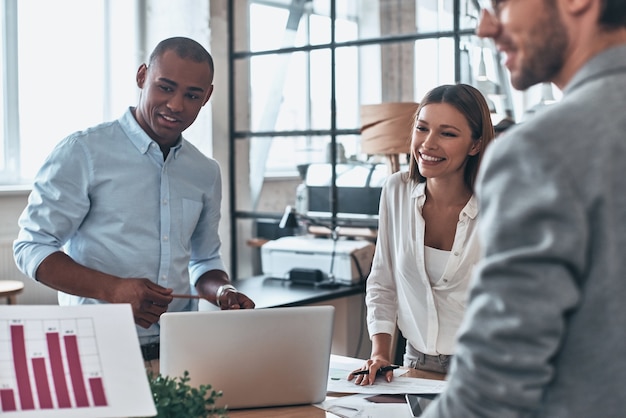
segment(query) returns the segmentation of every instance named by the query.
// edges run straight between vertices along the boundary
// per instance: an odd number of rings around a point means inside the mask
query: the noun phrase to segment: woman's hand
[[[347,379],[350,380],[355,379],[355,384],[363,386],[371,385],[375,382],[377,375],[383,376],[387,382],[391,382],[393,377],[393,369],[391,363],[388,359],[380,358],[374,358],[367,360],[361,369],[355,370],[348,375]],[[389,370],[382,372],[380,371],[385,367],[389,367]]]

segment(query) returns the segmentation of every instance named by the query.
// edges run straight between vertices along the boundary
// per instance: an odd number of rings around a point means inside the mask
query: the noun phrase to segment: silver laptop
[[[326,395],[333,328],[334,306],[304,306],[245,310],[165,313],[161,316],[160,363],[160,374],[175,377],[182,376],[185,370],[189,371],[190,385],[210,384],[214,390],[222,391],[223,395],[217,399],[216,406],[234,409],[318,403],[324,400]]]

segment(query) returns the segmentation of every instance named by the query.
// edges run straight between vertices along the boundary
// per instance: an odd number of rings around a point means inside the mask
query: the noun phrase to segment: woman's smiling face
[[[421,109],[414,124],[411,147],[413,155],[418,164],[420,174],[426,178],[441,178],[449,176],[458,176],[463,177],[465,165],[469,157],[479,152],[479,141],[472,138],[472,132],[468,122],[464,115],[452,105],[445,103],[433,103],[425,106]]]

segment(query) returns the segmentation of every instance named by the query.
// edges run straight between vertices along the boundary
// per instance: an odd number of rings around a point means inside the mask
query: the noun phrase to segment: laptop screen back
[[[330,306],[303,306],[246,310],[165,313],[161,317],[161,336],[160,371],[162,375],[178,377],[189,371],[191,385],[210,384],[213,390],[222,391],[223,395],[217,399],[216,406],[232,409],[317,403],[325,400],[333,329],[334,308]]]

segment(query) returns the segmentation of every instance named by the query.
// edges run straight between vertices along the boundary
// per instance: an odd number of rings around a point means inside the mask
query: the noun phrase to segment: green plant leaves
[[[157,411],[157,418],[227,418],[227,408],[218,408],[214,407],[216,399],[222,396],[222,392],[213,390],[211,385],[207,384],[196,387],[192,387],[188,383],[190,379],[188,370],[182,376],[173,378],[159,374],[154,378],[151,374],[149,377],[150,386]]]

